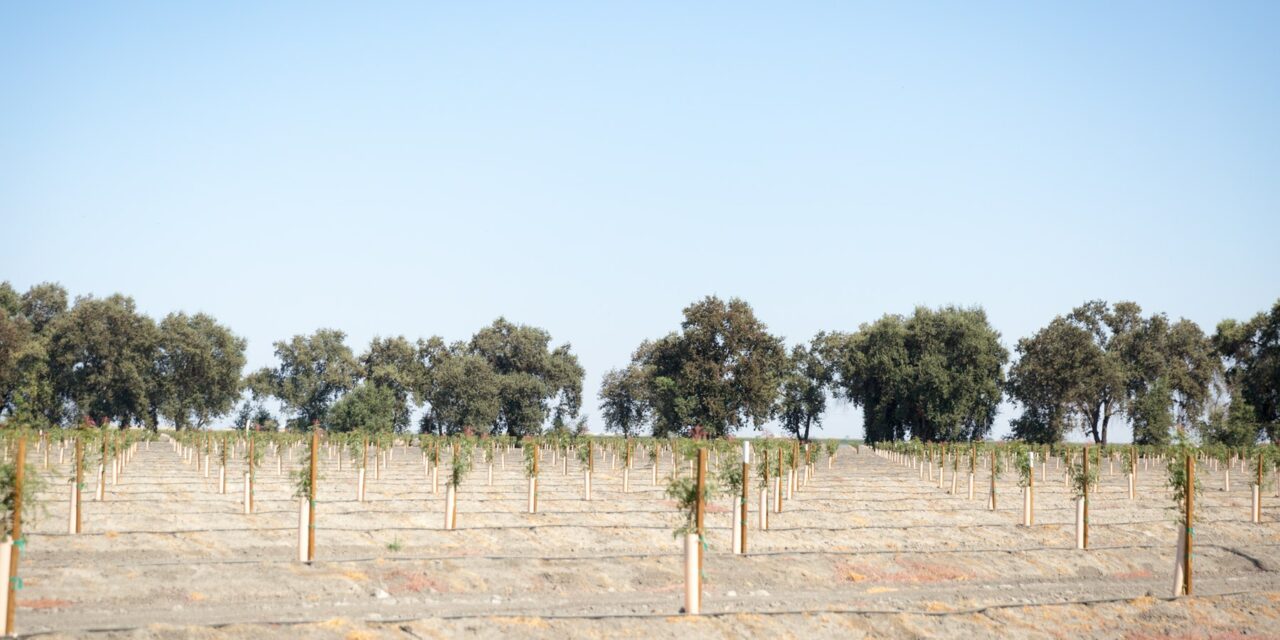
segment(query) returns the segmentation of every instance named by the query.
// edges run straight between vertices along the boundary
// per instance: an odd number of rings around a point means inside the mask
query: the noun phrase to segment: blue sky
[[[41,3],[0,7],[0,277],[19,287],[54,279],[76,293],[127,293],[156,318],[172,310],[207,311],[248,339],[251,367],[273,363],[271,341],[323,327],[344,329],[357,352],[376,334],[463,339],[499,315],[545,328],[574,347],[587,370],[588,413],[599,430],[594,399],[602,373],[625,363],[638,342],[677,328],[683,306],[707,294],[743,297],[789,344],[921,305],[982,304],[1008,346],[1086,299],[1127,300],[1211,327],[1224,317],[1249,317],[1280,296],[1280,3],[357,3]],[[837,405],[828,418],[827,435],[859,436],[858,411]]]

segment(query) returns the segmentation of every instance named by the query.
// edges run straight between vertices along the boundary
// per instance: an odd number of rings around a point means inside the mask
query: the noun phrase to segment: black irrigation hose
[[[383,561],[387,562],[480,560],[491,561],[562,561],[566,562],[655,558],[678,559],[672,552],[654,553],[638,552],[609,554],[539,556],[506,554],[501,555],[404,555],[319,559],[318,564],[346,564]],[[741,558],[801,556],[841,556],[921,554],[926,555],[953,554],[979,554],[992,553],[1015,554],[1034,552],[1060,552],[1075,553],[1079,551],[1073,547],[1038,546],[1014,548],[1003,547],[968,549],[920,549],[814,550],[775,550],[752,552]],[[273,557],[262,559],[218,560],[185,559],[178,561],[130,562],[130,566],[220,565],[265,564],[295,564],[295,560]],[[1090,551],[1120,551],[1136,549],[1166,549],[1167,544],[1135,544],[1090,547]],[[1222,550],[1249,559],[1263,572],[1271,572],[1261,567],[1257,561],[1239,549],[1221,544],[1199,543],[1196,547]],[[52,565],[41,563],[41,568],[56,569],[75,568],[81,565]],[[708,557],[728,557],[734,554],[713,551]],[[1261,544],[1250,548],[1277,549],[1280,545]]]
[[[829,614],[866,616],[887,615],[919,616],[945,618],[949,616],[981,614],[1011,608],[1041,607],[1088,606],[1134,601],[1142,597],[1169,602],[1252,595],[1259,592],[1243,590],[1180,597],[1154,596],[1095,598],[1037,603],[1016,603],[996,604],[946,611],[849,608],[832,607],[809,609],[701,612],[700,617],[727,618],[744,615],[757,616],[775,616]],[[430,616],[405,616],[361,621],[367,624],[383,625],[435,620],[473,620],[513,618],[518,617],[545,620],[615,620],[634,619],[643,620],[666,619],[678,614],[671,612],[635,613],[565,614],[525,614],[513,612],[509,614],[490,613],[480,614],[449,614]],[[16,634],[15,638],[33,638],[64,633],[91,634],[141,631],[142,626],[119,626],[62,630],[54,630],[23,634]],[[241,621],[190,626],[214,629],[246,625],[279,626],[298,626],[323,622],[315,619],[292,619],[294,620]]]

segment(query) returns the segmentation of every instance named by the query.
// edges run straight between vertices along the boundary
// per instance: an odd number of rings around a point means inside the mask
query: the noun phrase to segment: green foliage
[[[541,470],[535,466],[535,458],[538,454],[538,445],[533,439],[527,439],[523,444],[523,449],[525,464],[525,476],[531,478],[535,477],[539,474]]]
[[[835,370],[835,388],[841,397],[862,407],[867,442],[905,439],[907,435],[922,441],[948,441],[980,439],[990,431],[1003,392],[1003,366],[1009,356],[981,308],[946,307],[936,310],[918,307],[910,318],[890,314],[873,323],[862,325],[856,333],[828,335],[821,346]]]
[[[1264,431],[1256,420],[1256,412],[1239,389],[1234,389],[1227,407],[1215,406],[1210,408],[1204,421],[1199,424],[1202,441],[1208,444],[1219,444],[1227,446],[1240,447],[1255,445]]]
[[[360,384],[330,407],[325,423],[328,429],[337,433],[347,432],[366,431],[372,433],[389,434],[394,430],[398,414],[403,405],[396,397],[395,391],[387,387],[367,382]]]
[[[201,313],[191,316],[180,312],[169,314],[160,322],[155,364],[155,390],[152,401],[158,403],[160,414],[168,418],[179,429],[190,427],[202,428],[208,426],[214,418],[229,413],[241,393],[241,372],[245,364],[246,341],[208,315]]]
[[[16,505],[17,496],[16,485],[17,466],[16,461],[11,461],[0,466],[0,498],[3,502],[0,513],[0,537],[13,535],[13,515]],[[24,478],[22,495],[23,515],[24,522],[37,513],[37,503],[36,498],[43,489],[44,483],[33,464],[27,463],[24,470]]]
[[[331,329],[320,329],[310,336],[296,335],[291,340],[276,342],[274,346],[279,365],[275,368],[262,369],[249,376],[248,385],[257,397],[270,396],[279,399],[286,411],[294,414],[288,426],[300,431],[325,418],[331,405],[343,394],[354,387],[360,375],[360,367],[351,351],[344,343],[346,333]]]
[[[366,384],[385,390],[391,394],[393,400],[390,404],[390,424],[396,433],[405,432],[410,425],[411,412],[409,404],[411,394],[419,385],[426,374],[425,366],[419,358],[418,348],[402,336],[391,338],[374,337],[366,352],[359,357],[359,363]]]
[[[1141,308],[1132,302],[1107,303],[1093,300],[1056,319],[1031,337],[1018,340],[1018,359],[1011,368],[1008,387],[1012,397],[1025,407],[1024,415],[1013,421],[1014,437],[1041,442],[1058,442],[1070,424],[1080,424],[1095,442],[1105,443],[1111,418],[1128,407],[1142,437],[1153,442],[1166,442],[1168,427],[1175,418],[1185,423],[1200,413],[1208,395],[1208,385],[1220,367],[1205,336],[1195,324],[1183,319],[1171,324],[1164,314],[1143,318]]]
[[[633,364],[621,370],[614,369],[606,373],[602,381],[599,398],[606,431],[629,437],[638,435],[642,427],[651,419],[651,409],[649,391],[649,383],[642,367]]]
[[[52,332],[49,325],[67,311],[67,293],[61,286],[47,283],[36,285],[20,296],[7,281],[0,284],[0,414],[7,413],[10,419],[33,425],[50,425],[62,423],[64,418],[62,399],[56,393],[49,363],[48,350]]]
[[[1030,485],[1033,471],[1031,464],[1031,459],[1032,453],[1019,447],[1011,453],[1015,467],[1019,475],[1018,486],[1024,488]]]
[[[1272,445],[1257,447],[1246,454],[1249,464],[1248,482],[1251,486],[1258,485],[1263,489],[1270,488],[1271,482],[1272,470],[1280,466],[1280,447]],[[1262,469],[1262,483],[1258,483],[1258,467],[1260,461]]]
[[[278,432],[278,422],[261,402],[257,402],[247,399],[236,413],[233,423],[236,429],[271,432]]]
[[[1186,457],[1196,455],[1196,450],[1185,437],[1179,436],[1175,444],[1168,453],[1167,474],[1167,484],[1172,491],[1172,497],[1177,521],[1185,526],[1185,503],[1189,491],[1194,491],[1195,496],[1203,493],[1203,486],[1198,473],[1193,488],[1190,484],[1186,472]]]
[[[422,419],[422,431],[440,434],[460,434],[468,427],[479,427],[492,434],[491,426],[497,422],[501,408],[500,388],[501,380],[493,367],[485,357],[470,352],[466,343],[457,343],[447,348],[439,337],[426,341],[420,341],[418,346],[421,360],[426,363],[426,372],[414,390],[415,396],[429,405]]]
[[[725,492],[731,496],[741,496],[743,483],[742,466],[740,458],[730,455],[720,455],[716,477],[719,486],[723,487]]]
[[[246,440],[253,442],[253,446],[246,446],[245,451],[245,459],[247,466],[255,469],[259,467],[264,456],[265,439],[252,431],[246,433]]]
[[[513,436],[535,435],[541,432],[543,423],[550,417],[562,419],[576,417],[581,405],[583,369],[567,343],[551,350],[549,333],[539,328],[511,323],[503,317],[475,334],[468,347],[469,352],[484,359],[494,372],[498,399],[498,412],[491,431]]]
[[[770,334],[746,302],[735,298],[725,302],[712,295],[685,308],[680,332],[670,334],[656,341],[642,343],[633,357],[632,366],[642,371],[648,383],[646,394],[652,410],[654,436],[690,435],[697,426],[709,437],[724,436],[749,425],[761,426],[770,416],[786,363],[786,355],[781,339]]]
[[[157,390],[153,372],[159,334],[154,321],[137,312],[133,299],[119,294],[101,299],[88,296],[78,299],[70,311],[53,319],[49,326],[48,358],[49,374],[57,396],[73,405],[75,413],[100,418],[110,418],[123,424],[146,423],[154,426]]]
[[[782,377],[781,390],[773,413],[785,432],[808,442],[812,426],[821,427],[821,419],[826,407],[827,387],[832,383],[834,372],[822,356],[822,350],[827,340],[826,335],[821,333],[813,339],[810,346],[798,345],[793,348]]]
[[[1162,446],[1170,442],[1170,431],[1173,425],[1173,416],[1170,409],[1173,403],[1168,383],[1158,378],[1149,388],[1136,394],[1135,398],[1130,407],[1129,413],[1133,431],[1134,442],[1138,444]]]
[[[345,442],[348,453],[353,461],[353,464],[357,470],[367,467],[367,449],[368,445],[367,440],[368,434],[363,431],[336,435],[332,439],[339,439]]]
[[[457,445],[451,458],[449,479],[449,483],[456,489],[461,485],[462,481],[471,470],[473,465],[473,446],[471,442],[464,440]]]
[[[684,477],[674,477],[669,480],[665,495],[676,503],[677,510],[681,513],[682,517],[680,525],[672,534],[677,537],[686,534],[696,532],[697,494],[697,483],[696,478]],[[704,479],[703,497],[704,503],[713,499],[716,494],[716,487],[711,477]]]
[[[1238,394],[1252,411],[1251,419],[1241,410],[1237,425],[1252,423],[1274,443],[1280,442],[1280,299],[1268,311],[1260,312],[1247,322],[1227,320],[1219,324],[1213,339],[1214,348],[1227,360],[1226,379],[1234,397]]]
[[[301,448],[302,452],[299,460],[300,468],[293,473],[294,479],[294,497],[303,498],[311,497],[312,491],[310,469],[311,461],[311,449],[309,441],[304,441]]]
[[[834,456],[843,442],[839,440],[828,439],[823,442],[825,452],[828,457]]]
[[[765,443],[768,441],[757,441],[756,452],[756,473],[760,488],[765,486],[765,481],[766,475],[770,478],[776,478],[781,476],[782,470],[779,459],[776,454],[777,447]]]
[[[1086,449],[1082,449],[1080,453],[1072,456],[1068,463],[1068,472],[1072,491],[1076,497],[1084,497],[1088,487],[1096,486],[1099,478],[1098,464],[1090,464],[1087,475],[1084,471],[1084,455],[1093,455]]]

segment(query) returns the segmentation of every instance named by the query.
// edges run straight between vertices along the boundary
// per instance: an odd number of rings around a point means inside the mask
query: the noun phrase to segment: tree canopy
[[[865,437],[870,442],[903,439],[908,436],[922,441],[952,441],[984,438],[992,427],[1004,384],[1003,367],[1009,356],[981,308],[962,308],[949,306],[935,310],[919,306],[910,318],[890,314],[873,323],[862,325],[856,333],[831,335],[822,347],[834,371],[834,387],[839,396],[863,408]]]
[[[354,388],[360,377],[360,367],[349,347],[345,343],[345,332],[333,329],[320,329],[310,336],[296,335],[288,341],[275,342],[275,354],[279,362],[277,367],[260,369],[249,377],[248,384],[255,395],[273,397],[279,400],[286,411],[294,415],[287,423],[292,429],[305,430],[312,424],[324,420],[331,405],[344,393]]]
[[[394,431],[396,420],[402,406],[394,390],[389,387],[367,381],[360,384],[332,405],[324,422],[326,428],[338,432],[364,431],[389,433]]]
[[[584,371],[567,343],[550,349],[551,335],[541,328],[514,324],[501,317],[474,334],[466,351],[484,360],[492,370],[497,388],[498,408],[497,419],[492,423],[491,433],[518,437],[539,434],[549,417],[560,420],[577,417],[581,406]]]
[[[1255,439],[1263,433],[1274,443],[1280,443],[1280,299],[1269,310],[1259,313],[1246,322],[1226,320],[1219,324],[1212,343],[1226,362],[1225,378],[1234,398],[1241,400],[1248,407],[1237,409],[1237,419],[1242,422],[1251,421],[1255,426]]]
[[[459,342],[446,346],[439,337],[419,342],[420,361],[424,363],[425,373],[414,392],[427,406],[421,422],[421,431],[439,434],[459,434],[469,428],[486,432],[492,431],[497,423],[500,409],[499,378],[486,358],[470,352],[467,343]]]
[[[781,339],[771,335],[746,302],[736,298],[726,301],[710,296],[685,308],[680,332],[670,334],[656,341],[642,343],[633,357],[633,363],[649,381],[645,396],[650,404],[654,435],[690,435],[696,429],[710,437],[729,435],[748,425],[761,426],[771,415],[786,366],[786,353]]]
[[[128,426],[132,424],[156,425],[157,420],[159,391],[155,369],[159,333],[154,321],[136,311],[134,299],[118,294],[106,298],[80,297],[68,312],[53,319],[49,325],[48,363],[54,390],[60,400],[71,405],[74,413],[99,421],[106,419]]]
[[[1088,301],[1016,342],[1014,362],[1004,374],[1009,355],[981,307],[917,307],[910,316],[888,314],[851,332],[823,332],[789,349],[742,299],[708,296],[684,307],[678,331],[639,344],[626,366],[605,372],[597,395],[604,430],[624,436],[727,436],[774,421],[785,433],[803,440],[822,427],[829,394],[861,408],[866,440],[891,440],[958,441],[989,437],[1004,392],[1022,408],[1011,422],[1013,439],[1052,444],[1074,431],[1105,444],[1113,421],[1126,420],[1139,444],[1167,444],[1174,433],[1194,429],[1203,441],[1244,447],[1266,436],[1280,444],[1280,301],[1247,320],[1224,319],[1210,338],[1192,321],[1145,313],[1135,302]],[[585,371],[568,343],[554,345],[549,331],[499,318],[463,341],[376,336],[358,357],[345,343],[345,333],[331,328],[273,343],[277,363],[242,378],[247,342],[206,313],[171,312],[158,323],[139,311],[128,295],[79,296],[69,305],[67,291],[56,283],[40,283],[22,293],[0,281],[0,420],[35,425],[66,425],[88,420],[154,428],[164,421],[178,428],[208,428],[230,413],[237,428],[274,428],[277,401],[287,427],[407,431],[416,423],[424,433],[526,436],[553,431],[583,433],[589,425],[581,412]]]
[[[641,429],[649,422],[651,412],[648,393],[649,383],[642,368],[634,364],[622,369],[609,370],[603,378],[599,395],[606,431],[629,437],[642,435]]]
[[[822,417],[826,409],[827,390],[833,379],[833,369],[823,356],[823,349],[827,340],[826,334],[819,333],[809,345],[797,345],[792,349],[783,378],[774,414],[784,431],[801,440],[808,441],[812,427],[821,427]]]
[[[203,313],[192,316],[180,312],[168,314],[160,323],[157,343],[155,396],[161,414],[172,422],[176,428],[208,426],[215,417],[229,413],[241,392],[241,373],[245,364],[246,341],[208,315]]]
[[[374,337],[367,351],[358,358],[364,383],[387,390],[394,400],[391,424],[396,432],[404,432],[410,427],[413,402],[411,396],[412,392],[426,374],[416,346],[403,336],[390,338]]]
[[[1133,427],[1135,442],[1153,444],[1167,443],[1173,424],[1189,425],[1204,411],[1210,384],[1220,366],[1209,341],[1197,325],[1184,319],[1172,324],[1163,313],[1145,317],[1136,303],[1091,301],[1056,319],[1032,336],[1018,341],[1018,359],[1010,370],[1008,388],[1011,396],[1025,408],[1022,415],[1013,421],[1014,437],[1041,442],[1057,442],[1071,429],[1079,429],[1096,442],[1106,443],[1111,422],[1117,416],[1126,416]]]

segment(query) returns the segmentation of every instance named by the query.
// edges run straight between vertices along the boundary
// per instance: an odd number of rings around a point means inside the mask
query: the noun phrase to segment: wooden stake
[[[989,491],[990,507],[991,510],[996,510],[997,506],[996,497],[996,453],[994,449],[990,453],[990,493]]]
[[[254,460],[255,444],[253,436],[250,434],[248,445],[248,456],[249,468],[248,472],[249,484],[249,488],[247,501],[248,503],[248,512],[251,514],[254,510],[254,497],[253,488],[255,476],[254,469]]]
[[[315,540],[316,518],[316,502],[318,475],[317,460],[319,444],[319,433],[313,426],[313,436],[310,451],[310,481],[308,501],[309,505],[308,514],[308,534],[307,557],[308,563],[314,563],[316,546]]]
[[[1195,458],[1193,453],[1186,453],[1186,482],[1185,517],[1186,537],[1183,552],[1184,576],[1184,595],[1193,595],[1192,565],[1193,531],[1194,497],[1195,485]]]
[[[698,611],[701,611],[701,578],[704,566],[704,555],[702,550],[705,539],[704,532],[705,492],[705,480],[707,468],[707,452],[705,448],[700,448],[698,452],[697,465],[696,523],[696,531],[698,538],[698,587],[696,595]]]
[[[747,519],[749,511],[749,468],[751,448],[749,441],[744,441],[743,446],[742,479],[741,511],[742,513],[740,521],[740,550],[741,554],[745,555],[747,551]]]
[[[84,483],[83,474],[83,440],[77,435],[75,443],[75,481],[77,489],[76,494],[76,499],[74,507],[75,513],[75,533],[82,533],[82,513],[81,502]]]
[[[1084,482],[1083,487],[1084,508],[1083,521],[1083,548],[1087,550],[1089,545],[1089,448],[1087,444],[1084,448],[1083,465]]]
[[[12,533],[13,543],[9,568],[7,590],[8,594],[4,633],[7,636],[15,635],[15,619],[16,603],[15,584],[18,571],[22,543],[22,522],[23,494],[25,475],[26,441],[24,437],[19,437],[17,446],[16,467],[15,471],[12,522]]]

